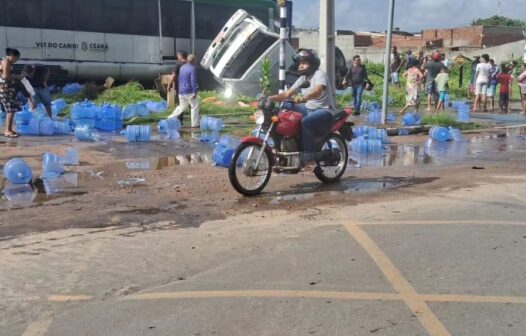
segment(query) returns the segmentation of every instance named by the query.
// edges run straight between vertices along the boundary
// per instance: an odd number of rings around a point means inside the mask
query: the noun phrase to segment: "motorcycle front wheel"
[[[339,181],[346,170],[349,161],[347,144],[345,140],[341,135],[334,133],[328,135],[323,146],[322,150],[336,150],[339,156],[338,160],[329,163],[321,161],[317,161],[317,166],[314,171],[316,177],[322,182],[327,184]]]
[[[267,185],[271,176],[272,169],[271,164],[271,155],[262,146],[252,143],[243,143],[238,146],[233,156],[232,161],[229,167],[229,180],[236,191],[245,196],[253,196],[259,194]],[[257,160],[262,150],[263,152],[259,165],[256,167]]]

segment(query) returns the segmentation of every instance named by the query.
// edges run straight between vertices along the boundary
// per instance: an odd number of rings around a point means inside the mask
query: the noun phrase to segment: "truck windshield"
[[[231,47],[230,46],[239,34],[244,31],[246,27],[250,24],[250,22],[244,21],[227,37],[227,41],[222,45],[220,50],[218,54],[216,55],[213,63],[213,67],[215,68],[222,58],[227,50]]]
[[[240,47],[240,51],[228,62],[222,75],[223,78],[240,79],[245,73],[278,39],[278,38],[264,33],[258,29],[250,38],[247,42]]]

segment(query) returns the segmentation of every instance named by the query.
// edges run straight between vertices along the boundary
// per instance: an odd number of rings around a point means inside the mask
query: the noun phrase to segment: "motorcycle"
[[[267,185],[273,172],[279,173],[296,174],[301,171],[301,121],[304,115],[293,110],[293,102],[287,101],[278,106],[264,98],[258,100],[258,109],[252,117],[258,126],[256,135],[243,138],[235,151],[228,171],[230,182],[236,191],[245,196],[253,196],[259,194]],[[353,137],[352,129],[353,123],[346,121],[353,113],[351,108],[336,111],[334,121],[329,134],[321,136],[316,141],[318,150],[315,154],[316,167],[313,172],[320,181],[327,184],[339,181],[345,172],[349,160],[347,144]]]

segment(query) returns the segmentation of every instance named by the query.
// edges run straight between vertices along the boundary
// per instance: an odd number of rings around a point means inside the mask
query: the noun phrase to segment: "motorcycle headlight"
[[[254,113],[255,124],[256,123],[258,125],[262,125],[265,121],[265,116],[263,112],[264,111],[259,110]]]

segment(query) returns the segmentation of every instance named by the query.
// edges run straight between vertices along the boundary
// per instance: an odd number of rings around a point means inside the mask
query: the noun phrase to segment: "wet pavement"
[[[33,184],[22,186],[11,185],[4,181],[3,198],[0,202],[0,209],[37,206],[58,198],[77,196],[97,191],[112,190],[119,188],[144,188],[144,179],[133,174],[149,171],[154,172],[186,165],[214,165],[211,157],[212,145],[199,141],[201,135],[197,133],[183,133],[183,138],[173,142],[156,135],[149,143],[128,143],[114,135],[106,135],[101,142],[89,144],[88,150],[109,154],[114,159],[111,163],[93,167],[85,171],[70,171],[55,179],[34,178]],[[468,162],[498,161],[508,153],[526,153],[526,128],[521,126],[504,128],[474,135],[464,134],[465,141],[441,143],[428,139],[420,143],[388,144],[382,153],[362,154],[350,153],[350,171],[372,167],[445,166]],[[417,183],[412,181],[381,179],[363,180],[346,179],[334,186],[325,186],[317,183],[310,186],[300,185],[291,192],[274,192],[261,196],[260,202],[271,204],[280,204],[302,201],[314,198],[317,192],[332,196],[351,193],[371,193],[398,188]],[[4,144],[6,146],[16,146],[31,147],[47,143],[76,145],[77,141],[70,137],[47,138],[23,137]],[[289,175],[275,175],[274,179],[284,178]],[[37,160],[40,155],[32,155]]]

